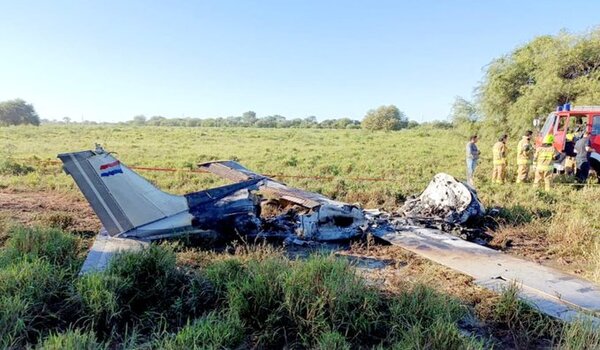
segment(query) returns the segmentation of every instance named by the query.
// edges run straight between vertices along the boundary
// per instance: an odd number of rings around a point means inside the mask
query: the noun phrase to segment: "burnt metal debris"
[[[294,233],[300,238],[305,240],[328,241],[348,239],[361,234],[368,225],[363,211],[359,206],[333,200],[319,194],[291,187],[275,180],[253,172],[233,161],[219,161],[199,164],[198,167],[226,179],[238,182],[258,179],[262,180],[258,185],[259,190],[283,203],[283,207],[288,207],[292,204],[303,208],[305,210],[289,210],[282,216],[271,221],[281,223],[282,219],[295,221]]]
[[[409,199],[405,203],[400,209],[399,213],[408,218],[413,218],[417,220],[423,218],[439,220],[454,225],[463,225],[476,218],[483,216],[485,213],[485,208],[479,199],[475,190],[466,184],[445,173],[438,173],[431,181],[425,190],[418,197]]]
[[[371,224],[371,231],[380,232],[388,230],[400,230],[408,226],[435,229],[452,234],[466,240],[484,244],[492,238],[485,231],[486,226],[481,222],[486,212],[485,208],[479,199],[475,190],[468,185],[445,173],[438,173],[431,181],[427,187],[419,196],[408,198],[402,207],[395,212],[385,212],[377,210],[365,210],[366,216]]]

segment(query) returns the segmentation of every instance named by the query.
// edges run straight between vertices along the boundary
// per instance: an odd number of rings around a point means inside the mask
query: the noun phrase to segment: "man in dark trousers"
[[[576,178],[579,183],[585,183],[588,177],[590,168],[589,161],[589,156],[591,151],[590,142],[589,131],[585,130],[583,134],[583,137],[577,141],[575,145],[575,149],[576,157],[575,156],[577,170],[576,171]]]

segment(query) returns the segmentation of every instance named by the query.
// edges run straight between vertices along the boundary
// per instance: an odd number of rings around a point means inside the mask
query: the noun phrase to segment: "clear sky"
[[[314,115],[319,119],[346,117],[361,120],[366,111],[383,104],[395,104],[412,119],[419,121],[447,118],[455,95],[470,97],[474,86],[481,80],[486,63],[539,35],[558,33],[562,28],[578,33],[600,25],[600,1],[497,1],[477,0],[443,1],[311,1],[305,0],[241,1],[30,1],[0,0],[0,101],[19,97],[33,104],[42,118],[61,119],[66,116],[74,120],[125,121],[138,114],[172,117],[225,117],[253,110],[260,116],[279,114],[290,118]]]

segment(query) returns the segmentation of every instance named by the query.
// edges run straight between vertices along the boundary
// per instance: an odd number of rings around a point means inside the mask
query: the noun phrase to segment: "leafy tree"
[[[0,126],[26,124],[30,124],[38,126],[40,123],[40,119],[34,109],[33,105],[27,103],[21,99],[15,99],[13,100],[5,101],[0,103]]]
[[[399,130],[408,126],[408,119],[397,107],[393,105],[382,106],[374,110],[368,111],[362,122],[362,127],[369,130]]]
[[[146,117],[143,115],[137,115],[136,117],[135,115],[132,121],[132,124],[137,125],[145,125],[146,123]]]
[[[510,53],[491,62],[487,69],[484,79],[478,88],[479,101],[487,126],[497,130],[508,128],[513,135],[531,126],[531,121],[537,116],[545,116],[559,105],[569,102],[580,104],[600,104],[600,28],[581,35],[573,35],[563,31],[555,36],[540,36]]]
[[[254,111],[248,111],[242,114],[242,121],[245,127],[246,126],[252,126],[256,123],[257,119],[256,114]]]
[[[419,127],[420,125],[417,121],[411,120],[409,120],[407,126],[408,129],[411,129]]]
[[[478,128],[479,113],[477,107],[474,103],[463,98],[464,97],[457,96],[452,106],[450,117],[453,126],[469,134],[473,134],[477,132]]]

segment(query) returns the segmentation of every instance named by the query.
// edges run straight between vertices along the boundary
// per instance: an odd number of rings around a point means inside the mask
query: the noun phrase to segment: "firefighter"
[[[533,157],[535,152],[531,142],[532,131],[528,130],[519,142],[517,146],[517,163],[518,167],[517,174],[517,178],[516,182],[519,183],[527,181],[529,177],[529,171],[532,164]]]
[[[534,158],[535,168],[534,188],[537,188],[540,181],[544,179],[545,186],[545,190],[549,191],[551,187],[554,167],[554,160],[559,158],[560,154],[553,148],[554,137],[551,133],[544,137],[542,146],[537,148]]]
[[[507,158],[507,150],[506,143],[508,138],[508,134],[503,134],[495,144],[494,144],[492,152],[493,154],[493,165],[492,182],[494,183],[503,184],[505,180],[506,176]]]

